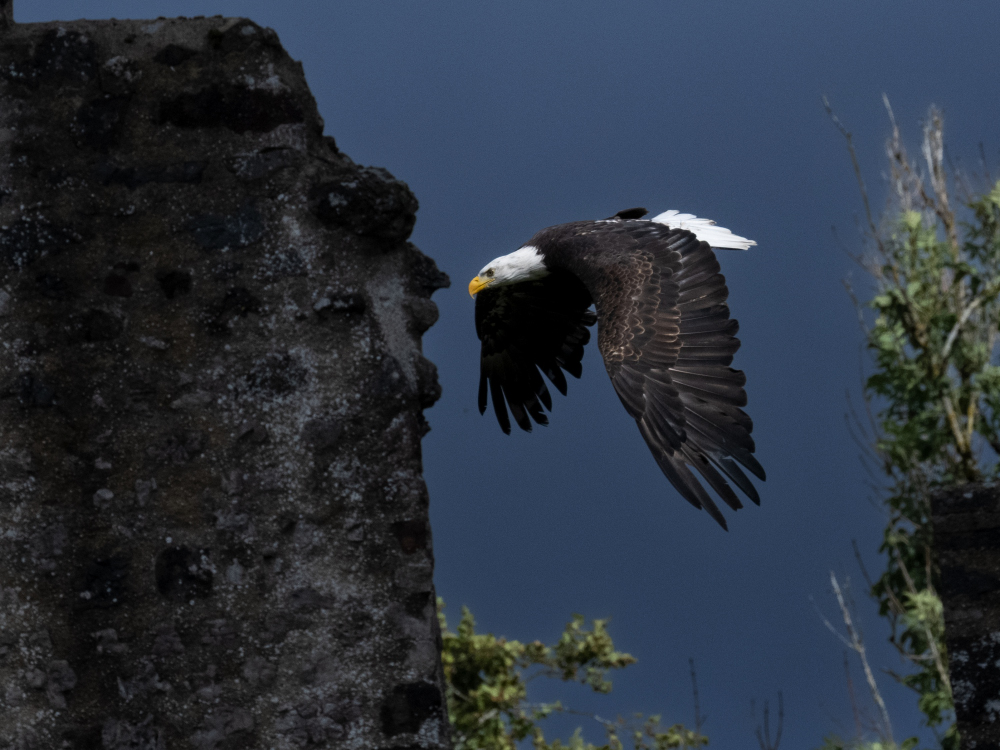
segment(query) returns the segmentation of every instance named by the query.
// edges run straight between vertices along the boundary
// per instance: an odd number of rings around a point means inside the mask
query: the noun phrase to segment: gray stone
[[[944,606],[945,630],[957,722],[963,748],[1000,748],[1000,490],[995,486],[961,485],[945,489],[932,498],[932,514],[934,549],[940,571],[940,595]]]
[[[0,0],[0,341],[0,472],[0,697],[0,747],[208,748],[391,747],[447,748],[450,742],[433,607],[433,554],[418,441],[428,428],[421,412],[440,396],[435,367],[421,356],[420,336],[438,317],[430,295],[449,280],[408,241],[418,203],[407,186],[383,169],[356,165],[325,135],[301,67],[284,52],[275,33],[244,19],[214,18],[13,24],[10,0]]]

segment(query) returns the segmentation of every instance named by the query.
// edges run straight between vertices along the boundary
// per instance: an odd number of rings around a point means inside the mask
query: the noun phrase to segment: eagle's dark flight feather
[[[476,300],[476,327],[482,344],[479,410],[485,411],[489,389],[500,426],[510,433],[506,403],[520,428],[531,430],[531,422],[548,423],[541,406],[551,410],[551,400],[539,370],[565,395],[566,383],[562,369],[579,378],[584,344],[589,340],[588,326],[598,323],[598,345],[610,378],[627,412],[633,417],[662,471],[687,501],[707,511],[725,529],[726,521],[695,473],[733,510],[743,506],[729,482],[759,505],[760,497],[740,466],[763,480],[766,473],[753,456],[752,420],[739,408],[746,405],[745,375],[729,366],[739,346],[737,322],[729,317],[728,290],[712,249],[689,231],[639,219],[641,209],[629,209],[604,222],[579,222],[547,228],[527,243],[540,251],[550,275],[538,280],[484,289]],[[593,300],[597,315],[588,310]]]
[[[491,393],[495,412],[504,432],[509,433],[511,428],[507,406],[520,428],[531,431],[531,416],[538,424],[548,424],[540,404],[551,410],[551,397],[539,371],[543,373],[564,396],[568,390],[563,370],[578,378],[582,372],[583,347],[590,339],[589,328],[597,318],[589,309],[592,303],[591,296],[581,282],[570,274],[557,272],[536,281],[484,290],[478,294],[476,302],[476,329],[481,342],[481,371],[478,406],[481,414],[487,407],[487,389]]]

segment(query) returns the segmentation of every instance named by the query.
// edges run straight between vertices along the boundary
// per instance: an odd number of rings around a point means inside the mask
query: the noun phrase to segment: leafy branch
[[[550,646],[537,641],[527,643],[475,632],[475,621],[470,611],[463,607],[461,619],[455,631],[448,630],[443,603],[439,598],[438,615],[442,633],[442,660],[447,686],[448,706],[456,750],[515,750],[518,742],[530,737],[535,750],[624,750],[623,737],[628,738],[634,750],[667,750],[675,748],[697,748],[709,743],[700,730],[701,720],[697,706],[697,689],[695,684],[697,729],[691,731],[680,724],[662,727],[659,716],[608,719],[566,708],[560,703],[530,703],[527,698],[527,684],[536,677],[546,677],[587,685],[595,692],[605,694],[611,691],[610,671],[624,668],[637,660],[630,655],[616,650],[607,629],[607,620],[594,620],[588,630],[582,615],[574,615],[557,642]],[[565,744],[560,740],[546,741],[540,722],[555,713],[584,716],[600,724],[608,742],[598,747],[585,741],[579,728]]]

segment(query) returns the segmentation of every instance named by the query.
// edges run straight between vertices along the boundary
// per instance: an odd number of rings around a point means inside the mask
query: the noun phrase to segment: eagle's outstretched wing
[[[476,331],[482,343],[478,405],[480,413],[486,412],[487,390],[491,393],[496,416],[504,432],[509,434],[511,429],[506,403],[517,424],[524,430],[531,430],[531,418],[543,426],[548,420],[542,408],[552,409],[551,397],[539,371],[540,369],[564,396],[568,386],[563,371],[580,378],[583,348],[590,338],[589,328],[597,319],[590,309],[592,302],[589,292],[577,278],[570,274],[557,271],[541,279],[509,286],[485,289],[477,294],[475,306]]]
[[[759,496],[739,465],[764,480],[766,474],[753,456],[752,421],[739,407],[746,405],[745,374],[729,367],[740,344],[736,336],[738,322],[729,318],[726,283],[712,249],[689,232],[650,222],[623,222],[621,229],[634,239],[633,251],[614,262],[622,270],[605,269],[598,308],[599,346],[614,387],[625,407],[633,417],[664,474],[686,499],[705,510],[725,528],[725,518],[691,469],[696,470],[727,505],[737,510],[742,504],[726,478],[759,505]]]

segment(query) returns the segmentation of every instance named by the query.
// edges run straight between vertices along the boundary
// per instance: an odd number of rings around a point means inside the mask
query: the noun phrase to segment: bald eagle
[[[589,327],[597,322],[599,350],[614,387],[627,412],[632,416],[663,473],[683,497],[727,528],[725,517],[694,472],[733,510],[743,507],[730,482],[758,506],[761,499],[741,466],[763,481],[766,473],[753,455],[752,421],[740,407],[747,405],[744,373],[729,367],[739,346],[737,321],[730,318],[725,280],[712,248],[746,249],[756,244],[706,220],[671,210],[645,221],[646,209],[627,209],[606,220],[574,222],[545,228],[516,251],[489,262],[470,283],[469,292],[475,299],[475,325],[482,345],[478,408],[484,414],[490,394],[496,416],[504,433],[511,433],[510,413],[519,427],[530,432],[533,421],[545,426],[553,404],[542,374],[564,395],[568,392],[564,371],[579,379],[583,350],[590,337]]]

